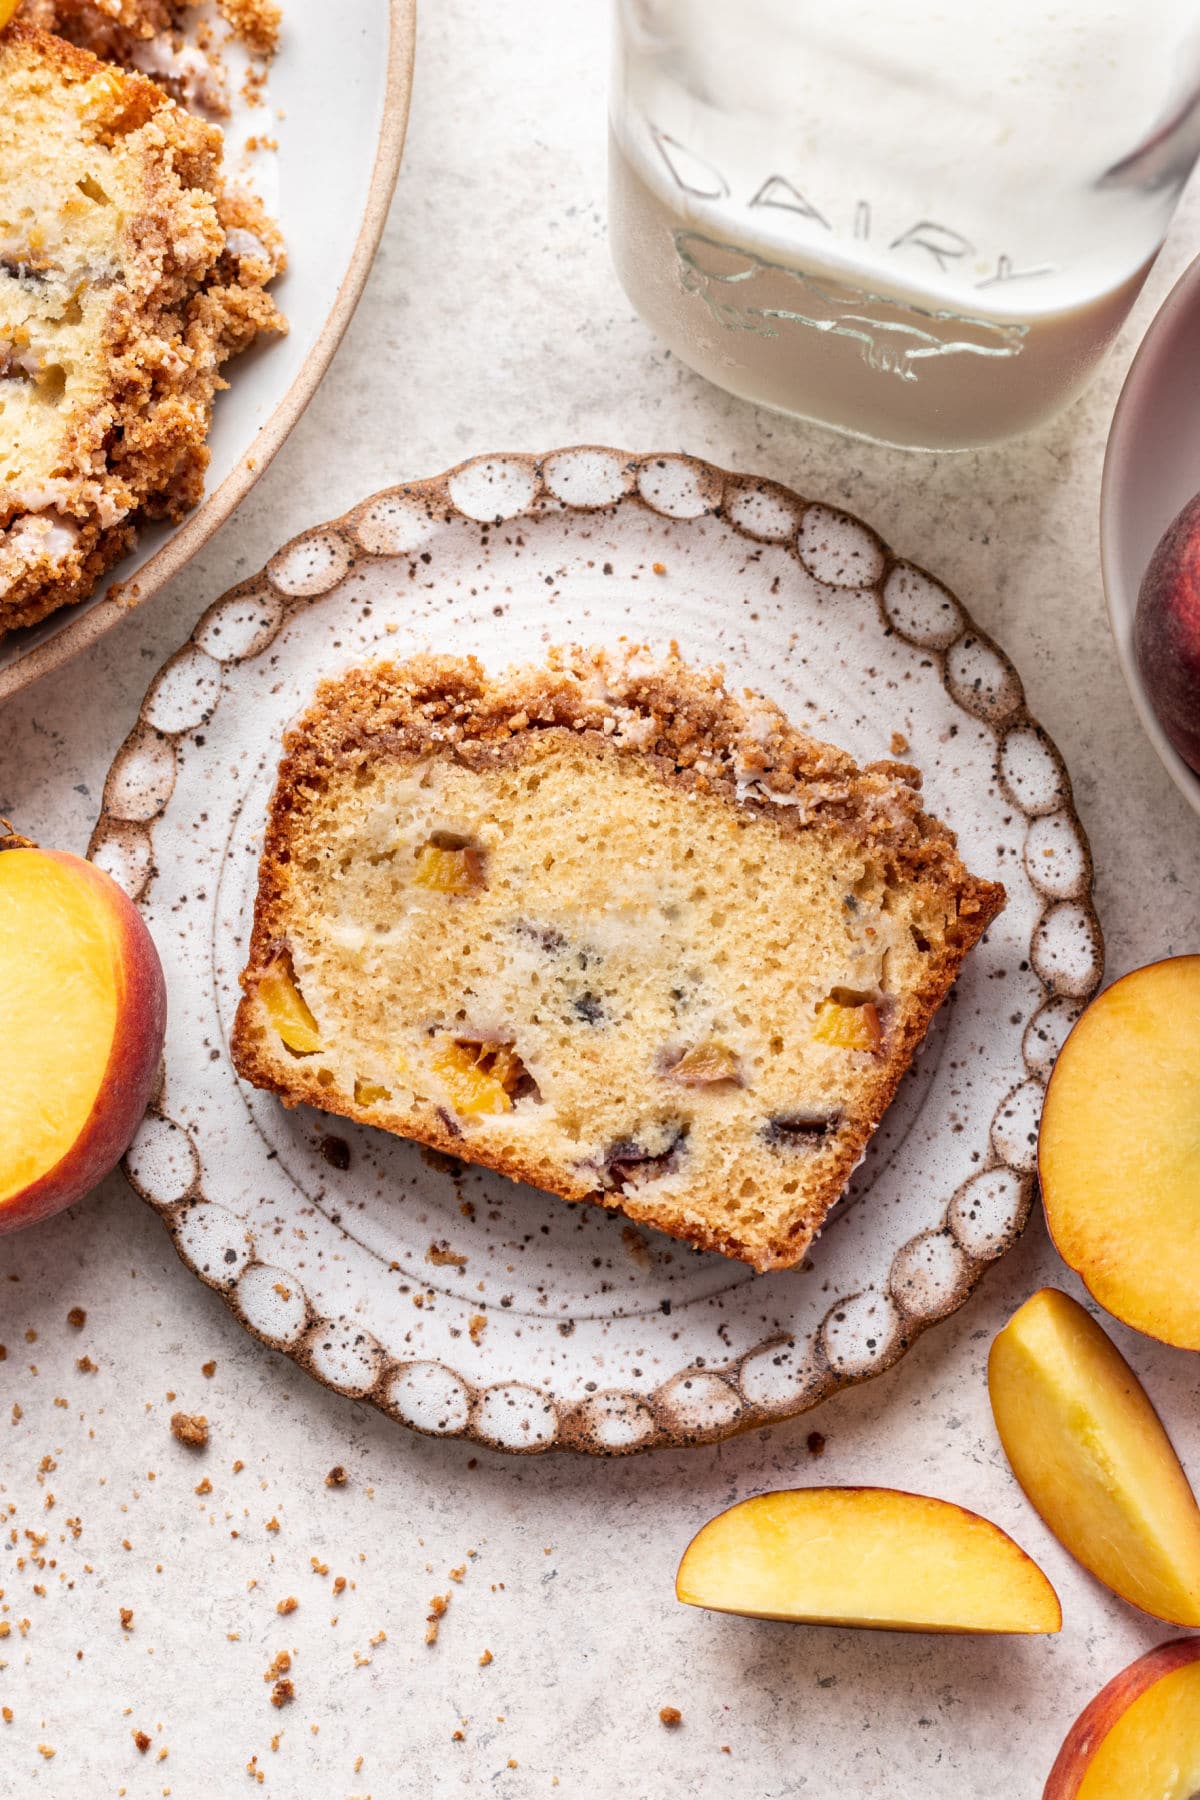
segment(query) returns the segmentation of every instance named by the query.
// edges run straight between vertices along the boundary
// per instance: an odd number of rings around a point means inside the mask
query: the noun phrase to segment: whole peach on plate
[[[1147,694],[1167,738],[1190,767],[1200,773],[1200,498],[1198,494],[1177,515],[1158,543],[1142,581],[1138,597],[1134,630],[1135,653]]]
[[[1200,1639],[1188,1638],[1161,1644],[1118,1673],[1084,1709],[1065,1739],[1043,1790],[1043,1800],[1193,1800],[1200,1787]]]
[[[128,1145],[149,1101],[164,1044],[167,993],[161,966],[151,935],[129,899],[103,871],[73,854],[42,849],[11,833],[0,837],[0,1233],[46,1217],[78,1200],[112,1169]]]

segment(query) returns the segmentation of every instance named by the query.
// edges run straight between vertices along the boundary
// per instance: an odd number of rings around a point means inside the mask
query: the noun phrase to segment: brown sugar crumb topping
[[[202,1414],[191,1415],[181,1412],[174,1412],[170,1419],[170,1431],[177,1441],[191,1448],[202,1448],[207,1445],[209,1438],[209,1430],[207,1418]]]

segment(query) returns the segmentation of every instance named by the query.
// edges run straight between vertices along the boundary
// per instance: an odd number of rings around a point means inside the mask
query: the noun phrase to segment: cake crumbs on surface
[[[217,1365],[215,1360],[210,1360],[201,1365],[201,1372],[204,1377],[211,1379],[215,1374]]]
[[[9,1724],[13,1722],[14,1715],[11,1707],[5,1705],[0,1708],[0,1718],[2,1718],[4,1723]]]
[[[264,57],[273,55],[277,48],[282,18],[282,7],[276,0],[216,0],[217,9],[237,38],[253,52]]]
[[[276,1653],[263,1676],[263,1680],[268,1684],[287,1674],[290,1670],[292,1661],[290,1652],[286,1649],[281,1649]]]
[[[486,1314],[474,1313],[469,1317],[468,1328],[468,1334],[472,1343],[478,1345],[481,1341],[488,1322]]]
[[[910,749],[909,739],[900,731],[893,731],[890,740],[891,753],[897,757],[905,755]]]
[[[121,1628],[125,1631],[131,1631],[133,1627],[134,1613],[132,1608],[122,1607],[119,1610]]]
[[[661,1723],[666,1727],[672,1729],[678,1727],[682,1722],[682,1714],[679,1708],[672,1705],[664,1705],[659,1710],[658,1716]]]
[[[299,1602],[295,1596],[286,1596],[278,1601],[275,1609],[278,1614],[286,1616],[297,1609]]]
[[[448,1608],[451,1596],[448,1591],[445,1595],[435,1594],[430,1600],[426,1623],[425,1641],[427,1645],[435,1644],[438,1638],[440,1623]]]
[[[204,1497],[212,1492],[212,1484],[209,1478],[205,1475],[195,1487],[193,1491],[198,1496]]]
[[[442,1243],[432,1242],[426,1251],[425,1256],[426,1261],[437,1266],[451,1266],[461,1270],[466,1268],[468,1260],[467,1255],[454,1251],[443,1239]]]
[[[344,1486],[349,1479],[345,1467],[339,1464],[333,1466],[325,1476],[325,1486],[330,1487],[337,1487]]]
[[[171,1414],[170,1423],[171,1434],[182,1444],[190,1448],[205,1448],[209,1440],[209,1424],[206,1416],[202,1414],[187,1414],[181,1411]]]
[[[150,1735],[143,1730],[139,1728],[131,1730],[131,1735],[138,1751],[143,1755],[149,1750],[152,1741]]]
[[[489,1648],[485,1648],[478,1660],[479,1666],[485,1667],[491,1664],[494,1659],[493,1654]]]
[[[77,1359],[76,1364],[76,1368],[78,1372],[87,1374],[91,1373],[98,1372],[98,1366],[87,1353]]]
[[[76,1330],[80,1330],[86,1325],[87,1313],[83,1307],[76,1305],[71,1308],[66,1315],[67,1323]]]
[[[661,576],[667,574],[667,568],[664,562],[656,561],[652,565],[652,569],[654,574]]]
[[[294,1700],[295,1696],[294,1682],[289,1677],[282,1677],[274,1683],[270,1697],[270,1702],[273,1707],[280,1708]]]
[[[264,1529],[269,1532],[274,1533],[278,1533],[281,1528],[277,1516],[273,1515],[265,1523]]]

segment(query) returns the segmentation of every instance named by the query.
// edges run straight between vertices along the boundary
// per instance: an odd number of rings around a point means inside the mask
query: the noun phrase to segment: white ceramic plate
[[[132,1182],[168,1223],[182,1256],[255,1333],[329,1384],[421,1430],[529,1452],[560,1446],[605,1453],[704,1440],[798,1412],[895,1362],[923,1329],[952,1311],[1021,1229],[1030,1205],[1042,1084],[1064,1035],[1101,978],[1102,946],[1090,899],[1091,864],[1059,755],[1027,713],[1016,671],[943,587],[889,552],[866,526],[781,488],[691,459],[576,447],[537,458],[499,455],[381,494],[283,548],[264,572],[216,603],[156,679],[110,773],[91,852],[138,900],[169,971],[170,1019],[162,1087],[125,1163]],[[794,718],[866,760],[888,754],[899,731],[925,774],[929,804],[957,827],[969,866],[1006,882],[1010,903],[970,962],[855,1179],[803,1268],[766,1276],[629,1225],[619,1214],[563,1202],[311,1110],[290,1111],[237,1081],[227,1054],[280,735],[323,675],[374,655],[456,648],[495,664],[538,658],[551,641],[613,642],[622,635],[659,646],[674,636],[693,663],[724,662],[730,678],[776,697]]]
[[[1102,573],[1111,624],[1122,668],[1144,729],[1169,773],[1196,811],[1200,813],[1200,778],[1169,743],[1146,694],[1134,650],[1134,624],[1139,587],[1155,547],[1172,519],[1200,489],[1200,415],[1195,374],[1200,365],[1200,262],[1199,258],[1188,267],[1153,320],[1130,367],[1114,415],[1107,446],[1101,494],[1100,531]]]
[[[52,614],[43,623],[0,640],[0,700],[75,655],[163,587],[227,518],[267,466],[310,400],[354,312],[385,221],[402,154],[413,72],[415,0],[354,0],[354,4],[330,5],[327,0],[285,0],[280,48],[269,69],[269,106],[236,116],[227,132],[227,163],[235,173],[246,162],[242,150],[247,126],[277,138],[278,150],[254,158],[248,173],[284,231],[290,266],[272,291],[290,324],[287,338],[264,341],[229,367],[230,389],[217,397],[210,443],[212,455],[203,502],[180,525],[147,527],[132,554],[116,565],[89,600]]]

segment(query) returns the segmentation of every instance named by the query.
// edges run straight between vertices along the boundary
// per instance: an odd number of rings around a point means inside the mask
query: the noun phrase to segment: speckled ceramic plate
[[[155,680],[110,773],[91,854],[136,897],[168,967],[170,1020],[162,1088],[126,1160],[131,1182],[160,1213],[182,1257],[256,1335],[344,1394],[369,1400],[411,1428],[525,1452],[565,1447],[605,1454],[708,1440],[797,1413],[895,1363],[922,1330],[953,1311],[1021,1229],[1030,1207],[1042,1085],[1064,1035],[1101,978],[1102,944],[1090,900],[1090,860],[1060,756],[1027,712],[1017,672],[940,584],[894,556],[865,525],[777,486],[681,456],[640,457],[589,447],[477,459],[441,477],[392,489],[284,547],[262,573],[214,604]],[[674,636],[692,662],[724,662],[730,679],[774,696],[796,720],[866,760],[888,755],[899,732],[925,775],[928,803],[956,826],[970,867],[1006,882],[1010,900],[943,1010],[858,1174],[802,1269],[765,1275],[645,1231],[598,1207],[575,1207],[475,1169],[451,1167],[388,1135],[278,1102],[238,1082],[226,1049],[249,928],[260,840],[283,728],[308,701],[318,677],[373,655],[470,649],[492,665],[538,657],[551,641],[612,642],[622,636],[659,645]]]

